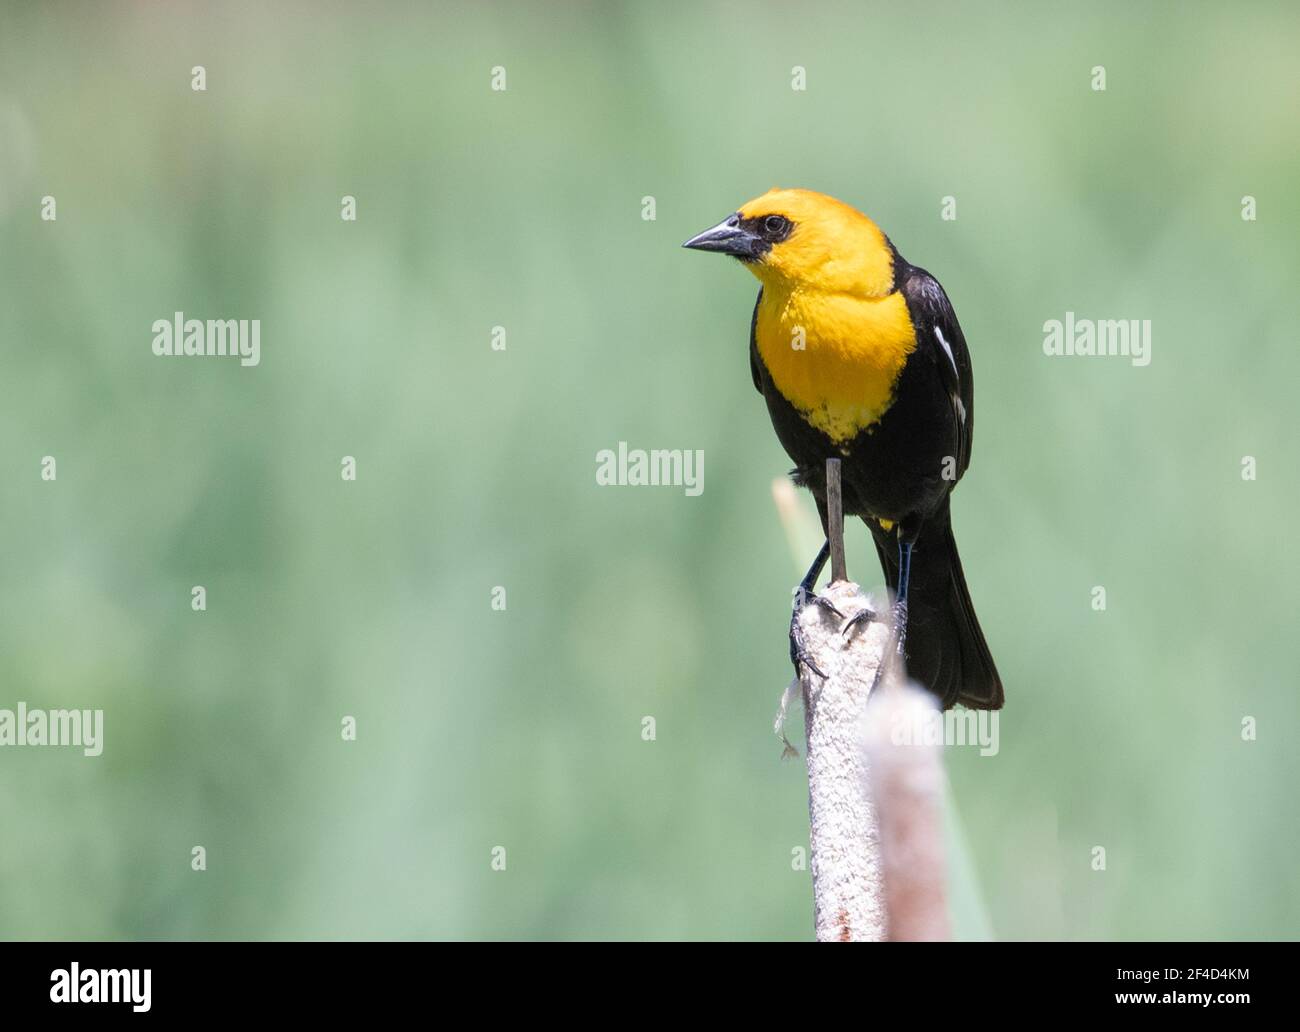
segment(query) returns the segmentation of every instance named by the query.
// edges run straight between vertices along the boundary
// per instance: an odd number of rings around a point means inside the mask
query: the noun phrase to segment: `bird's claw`
[[[843,637],[847,638],[859,627],[873,622],[878,618],[878,614],[869,608],[864,608],[849,619],[842,630]],[[895,629],[906,629],[907,619],[907,601],[896,601],[890,608],[891,623]],[[903,652],[904,635],[899,633],[898,640],[898,651]]]
[[[871,623],[877,618],[877,614],[868,607],[865,607],[848,619],[845,625],[842,629],[842,637],[846,639],[859,627]]]
[[[908,608],[906,600],[897,600],[891,607],[892,628],[891,633],[896,654],[900,660],[905,661],[906,657],[906,637]],[[886,655],[882,655],[873,678],[870,692],[874,693],[884,679],[886,671],[893,665]]]
[[[896,649],[900,656],[905,655],[906,632],[908,624],[908,604],[905,599],[896,601],[891,607],[891,615],[896,637]]]
[[[790,633],[790,658],[798,677],[801,666],[806,668],[825,681],[827,676],[819,667],[806,647],[805,637],[798,620],[799,613],[797,609],[791,620]]]
[[[818,666],[806,646],[806,639],[799,620],[802,610],[809,605],[815,605],[841,619],[845,617],[830,599],[805,591],[801,588],[795,591],[795,601],[790,624],[790,658],[798,677],[801,665],[825,680],[827,676]]]

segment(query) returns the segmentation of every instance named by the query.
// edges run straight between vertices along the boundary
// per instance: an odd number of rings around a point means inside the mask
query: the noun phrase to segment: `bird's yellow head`
[[[866,215],[834,198],[811,190],[775,188],[745,204],[718,225],[685,242],[684,247],[728,254],[740,259],[768,289],[807,290],[867,297],[883,297],[894,290],[893,250],[883,232]]]

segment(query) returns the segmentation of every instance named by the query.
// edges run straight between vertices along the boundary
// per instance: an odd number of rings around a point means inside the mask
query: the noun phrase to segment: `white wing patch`
[[[940,328],[935,326],[934,331],[938,341],[949,359],[951,365],[955,376],[960,380],[953,353]]]
[[[950,346],[944,337],[940,328],[935,325],[934,330],[937,339],[949,359],[956,379],[960,384],[960,378],[953,353]],[[966,409],[958,394],[953,394],[961,424],[965,424],[967,417]]]

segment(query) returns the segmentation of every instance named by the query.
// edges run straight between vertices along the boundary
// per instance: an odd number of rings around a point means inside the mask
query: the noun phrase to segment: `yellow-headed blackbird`
[[[684,247],[732,255],[746,265],[762,283],[749,329],[752,382],[765,399],[776,434],[795,464],[794,481],[811,489],[826,528],[826,459],[841,457],[844,513],[861,517],[870,528],[894,603],[894,617],[911,676],[934,692],[946,707],[999,708],[1004,691],[971,603],[950,525],[949,495],[969,464],[974,414],[971,360],[965,339],[945,291],[930,273],[907,262],[871,219],[832,197],[801,189],[773,189],[685,243]],[[812,593],[830,550],[826,543],[797,591],[796,610],[810,601],[834,608]],[[817,670],[803,649],[796,618],[791,621],[791,660]]]

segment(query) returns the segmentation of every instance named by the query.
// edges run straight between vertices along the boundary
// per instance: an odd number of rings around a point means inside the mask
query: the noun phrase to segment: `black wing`
[[[750,357],[751,373],[755,388],[762,394],[762,388],[756,340],[756,329],[759,305],[762,298],[762,288],[760,288],[751,320],[750,341]]]
[[[958,478],[964,473],[969,464],[973,431],[973,376],[969,350],[954,310],[944,290],[935,278],[923,269],[908,265],[900,260],[902,267],[896,273],[899,290],[903,293],[916,334],[918,351],[929,356],[934,363],[951,400],[958,433]]]

